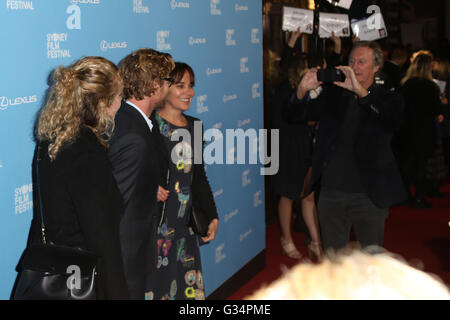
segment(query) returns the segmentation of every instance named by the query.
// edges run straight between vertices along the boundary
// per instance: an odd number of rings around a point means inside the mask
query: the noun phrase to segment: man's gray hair
[[[374,66],[379,66],[380,71],[383,66],[384,62],[384,57],[381,48],[377,42],[371,41],[360,41],[353,44],[353,47],[349,56],[351,58],[355,49],[361,47],[366,47],[372,49],[374,62]]]

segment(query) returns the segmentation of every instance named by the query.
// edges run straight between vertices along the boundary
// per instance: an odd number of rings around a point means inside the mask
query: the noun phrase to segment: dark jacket
[[[393,92],[389,92],[377,85],[373,85],[369,88],[370,94],[364,98],[358,99],[359,106],[364,110],[359,121],[354,151],[357,168],[361,183],[366,193],[376,206],[383,208],[399,203],[405,199],[406,195],[396,161],[392,152],[390,144],[393,132],[400,124],[402,120],[403,102],[401,96]],[[350,99],[355,99],[355,94],[336,86],[326,86],[319,98],[314,100],[302,99],[285,114],[285,118],[289,121],[320,120],[317,140],[314,148],[312,170],[310,182],[309,193],[318,186],[322,175],[336,149],[336,145],[342,122],[349,104]]]
[[[128,292],[124,272],[119,237],[119,222],[123,209],[122,198],[118,189],[112,173],[112,168],[107,156],[106,149],[102,146],[93,132],[87,128],[82,128],[76,140],[62,148],[54,161],[50,161],[48,154],[48,143],[41,143],[39,169],[40,188],[43,205],[43,213],[46,230],[47,240],[59,245],[83,248],[93,252],[99,256],[97,294],[97,299],[128,299]],[[34,216],[30,231],[29,244],[41,242],[39,201],[36,192],[34,192]],[[33,169],[33,182],[36,187],[36,175]]]
[[[136,299],[144,299],[148,273],[152,270],[155,263],[156,254],[151,235],[155,230],[158,213],[157,195],[158,185],[164,186],[164,173],[167,169],[167,163],[158,138],[159,132],[156,124],[151,132],[142,115],[133,107],[123,101],[121,106],[115,117],[115,130],[110,142],[109,157],[113,166],[113,172],[124,201],[125,208],[120,225],[120,235],[126,276],[131,298]]]
[[[195,122],[202,130],[198,132],[201,136],[201,149],[197,150],[195,142],[197,137],[195,136],[196,132],[194,129],[194,135],[191,139],[192,150],[193,150],[192,156],[194,161],[192,183],[192,203],[195,207],[203,209],[199,212],[205,212],[209,221],[218,218],[217,208],[216,207],[210,185],[205,172],[203,158],[203,126],[201,120],[197,118],[188,115],[184,115],[191,127],[195,129]],[[166,148],[164,148],[164,154],[163,156],[166,161],[171,161]],[[150,117],[154,125],[156,125],[155,112]],[[163,137],[160,133],[159,138],[161,144],[164,144]],[[162,204],[161,202],[159,212],[161,212]],[[168,168],[168,163],[166,167],[165,172],[167,172]],[[196,157],[200,161],[195,161]],[[165,186],[165,182],[160,186]]]
[[[202,143],[202,147],[201,154],[199,158],[201,159],[201,163],[194,163],[193,171],[192,192],[192,202],[194,206],[202,208],[203,210],[208,216],[209,221],[218,218],[217,208],[216,207],[210,185],[207,178],[204,167],[203,158],[203,124],[202,127],[202,133],[201,137]],[[195,121],[201,123],[200,119],[186,115],[185,116],[193,126]],[[197,149],[196,151],[194,147],[193,158],[195,159]],[[195,134],[194,137],[195,140]]]
[[[397,92],[399,91],[401,78],[402,76],[402,72],[400,67],[394,63],[390,61],[386,61],[383,66],[382,71],[386,77],[384,80],[385,80],[384,87],[389,90],[393,90]]]
[[[432,153],[435,147],[436,143],[437,116],[443,112],[440,97],[440,92],[438,87],[433,81],[421,78],[411,78],[400,88],[405,102],[405,120],[398,134],[401,144],[400,157],[403,161],[410,157],[417,157],[428,158]]]
[[[272,107],[272,113],[273,129],[279,129],[280,138],[279,143],[279,170],[271,179],[275,192],[280,195],[295,200],[299,198],[303,189],[304,182],[307,171],[311,164],[313,130],[305,123],[292,124],[284,121],[282,116],[285,110],[291,108],[295,98],[296,90],[291,89],[290,84],[286,82],[281,84],[276,93]]]

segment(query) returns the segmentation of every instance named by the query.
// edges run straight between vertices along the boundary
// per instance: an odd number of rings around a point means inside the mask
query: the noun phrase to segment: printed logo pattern
[[[31,164],[34,145],[32,132],[34,120],[45,99],[53,70],[60,65],[67,66],[84,56],[102,56],[116,63],[129,53],[140,48],[146,47],[169,53],[177,60],[191,64],[195,73],[195,94],[187,114],[200,118],[203,126],[205,167],[219,214],[219,230],[216,240],[209,245],[201,247],[206,296],[216,289],[264,248],[264,178],[259,171],[263,166],[261,151],[265,149],[260,131],[263,123],[262,28],[262,5],[260,1],[238,0],[170,0],[162,1],[140,0],[61,0],[55,1],[7,0],[2,3],[5,19],[1,21],[5,42],[11,50],[4,50],[5,73],[14,77],[2,84],[0,95],[0,173],[0,224],[19,230],[13,234],[4,233],[0,235],[0,241],[11,244],[11,249],[4,259],[7,270],[12,270],[0,282],[0,298],[8,298],[16,275],[14,271],[18,256],[22,252],[33,210],[33,187],[31,183]],[[164,268],[164,252],[161,251],[161,267]],[[228,140],[237,141],[231,145],[227,145]]]

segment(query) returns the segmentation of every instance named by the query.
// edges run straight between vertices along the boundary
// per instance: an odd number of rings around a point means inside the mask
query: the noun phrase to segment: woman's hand
[[[158,186],[157,199],[158,202],[163,202],[167,201],[167,200],[169,196],[170,191],[165,189],[160,186]]]
[[[332,36],[331,39],[334,44],[334,46],[333,51],[337,54],[341,54],[341,52],[342,42],[340,37],[335,36],[334,32],[332,32]]]
[[[297,98],[300,100],[304,98],[307,93],[311,90],[314,90],[318,88],[322,83],[322,82],[317,80],[317,74],[318,68],[313,68],[309,70],[308,70],[302,79],[298,86],[297,91]]]
[[[287,45],[293,49],[298,39],[301,35],[300,27],[296,30],[298,31],[289,32],[288,35],[288,40]]]
[[[203,242],[208,242],[214,240],[216,236],[218,228],[218,219],[216,218],[212,220],[209,225],[208,230],[207,236],[203,237],[202,238]]]
[[[441,103],[445,105],[449,104],[448,103],[448,101],[447,96],[445,91],[442,95],[441,93]]]
[[[352,42],[355,43],[360,41],[360,38],[353,34],[352,38]]]

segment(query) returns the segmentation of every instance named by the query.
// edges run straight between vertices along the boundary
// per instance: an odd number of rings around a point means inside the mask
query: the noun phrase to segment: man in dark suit
[[[386,76],[385,84],[385,88],[399,92],[401,77],[402,79],[402,69],[406,62],[408,58],[408,53],[405,48],[401,47],[402,46],[398,46],[393,48],[390,55],[390,59],[385,62],[382,69],[383,72]]]
[[[167,169],[167,161],[164,157],[165,152],[161,151],[158,128],[153,124],[149,118],[153,110],[167,95],[170,80],[169,76],[174,66],[173,60],[169,54],[163,53],[150,49],[139,49],[126,57],[119,63],[119,70],[124,84],[122,104],[115,118],[115,130],[110,142],[109,157],[113,166],[113,172],[124,201],[125,209],[121,218],[120,231],[121,244],[124,261],[124,268],[131,299],[144,299],[146,281],[151,268],[155,263],[155,255],[151,241],[151,236],[155,229],[159,211],[157,201],[165,201],[168,195],[167,191],[161,187],[165,185],[164,173]]]
[[[354,44],[349,61],[349,66],[336,67],[346,75],[345,81],[326,85],[318,99],[310,100],[307,93],[323,84],[317,80],[317,69],[312,69],[307,72],[302,80],[294,97],[298,105],[288,111],[288,118],[292,121],[320,120],[318,136],[313,155],[313,160],[309,191],[321,186],[318,208],[318,213],[324,249],[341,249],[347,245],[352,225],[358,242],[365,248],[373,245],[382,247],[384,235],[384,224],[389,212],[389,207],[404,200],[406,195],[398,168],[390,146],[393,131],[398,127],[402,119],[403,101],[397,93],[388,91],[374,83],[375,73],[382,67],[383,61],[382,51],[375,42],[359,42]]]

